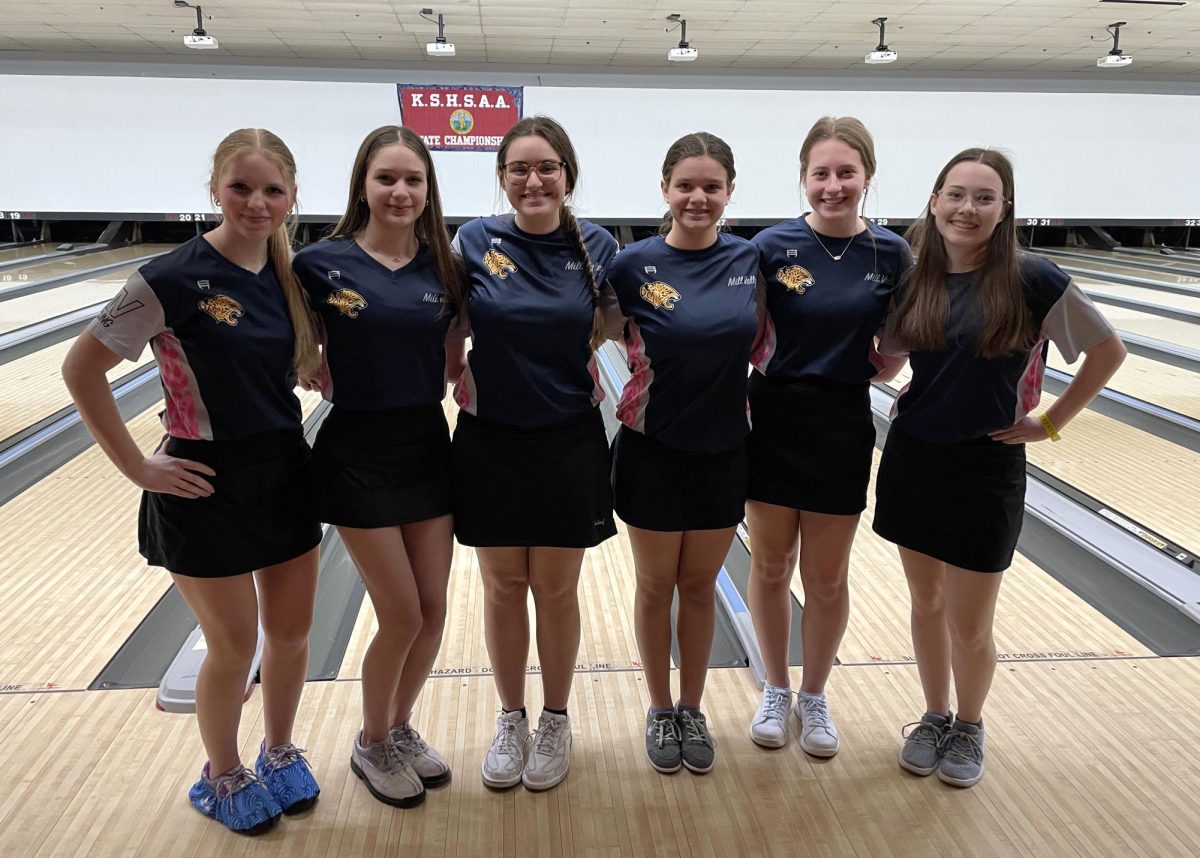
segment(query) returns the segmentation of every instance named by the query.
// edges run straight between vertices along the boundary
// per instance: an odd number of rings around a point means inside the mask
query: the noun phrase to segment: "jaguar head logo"
[[[485,252],[482,261],[491,274],[498,276],[501,279],[505,279],[510,273],[514,273],[518,270],[514,262],[504,253],[495,249],[490,249]]]
[[[777,272],[776,277],[787,289],[802,295],[815,284],[815,279],[806,269],[800,266],[793,265],[782,268]]]
[[[364,309],[368,306],[363,296],[352,289],[344,288],[331,293],[327,298],[326,302],[337,309],[344,315],[350,318],[357,318],[360,310]]]
[[[661,281],[655,281],[641,286],[639,292],[640,296],[654,307],[673,311],[675,302],[681,298],[680,293],[668,284]]]
[[[205,312],[218,322],[234,326],[238,325],[238,319],[244,315],[245,311],[242,305],[232,298],[225,295],[218,295],[203,299],[198,304],[199,308]]]

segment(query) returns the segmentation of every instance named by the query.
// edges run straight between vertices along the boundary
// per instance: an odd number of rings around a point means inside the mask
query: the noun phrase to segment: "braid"
[[[569,205],[563,204],[561,214],[561,220],[566,234],[574,244],[582,264],[586,283],[592,300],[593,312],[593,322],[588,344],[594,351],[605,339],[600,312],[600,288],[595,279],[595,274],[579,223]]]

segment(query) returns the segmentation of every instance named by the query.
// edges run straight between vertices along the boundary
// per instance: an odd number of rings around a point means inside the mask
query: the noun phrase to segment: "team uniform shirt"
[[[1019,262],[1025,299],[1039,333],[1037,342],[1029,351],[996,358],[985,358],[977,355],[977,341],[984,321],[973,290],[975,272],[946,275],[949,304],[945,337],[948,348],[938,351],[917,351],[909,354],[913,378],[897,397],[892,407],[893,426],[916,439],[938,442],[952,442],[982,437],[989,432],[1007,428],[1027,415],[1039,403],[1049,341],[1053,341],[1068,363],[1073,363],[1082,352],[1108,339],[1115,331],[1068,275],[1048,260],[1029,254],[1021,254]],[[886,353],[905,354],[894,333],[894,319],[889,319],[880,348]],[[906,284],[902,284],[895,298],[899,307]]]
[[[591,411],[604,397],[589,340],[593,318],[593,300],[578,250],[562,228],[541,236],[520,231],[512,214],[475,219],[459,228],[452,245],[466,264],[470,286],[465,325],[458,330],[473,339],[465,371],[454,392],[459,407],[480,418],[513,427],[536,428],[566,423]],[[614,238],[603,229],[583,220],[578,221],[597,284],[604,284],[608,267],[618,247]],[[616,315],[615,300],[606,286],[602,288],[601,307],[611,324]]]
[[[754,366],[770,378],[790,381],[812,376],[848,384],[865,384],[882,366],[874,340],[884,322],[891,296],[902,274],[913,264],[907,242],[889,230],[873,225],[851,239],[817,235],[803,216],[759,232],[752,240],[760,252],[766,286],[767,325],[762,353]],[[839,262],[829,256],[844,249]]]
[[[700,250],[673,249],[661,235],[627,245],[616,257],[608,275],[626,320],[625,340],[631,377],[626,384],[616,414],[623,424],[671,447],[686,451],[716,452],[734,448],[748,434],[747,367],[759,328],[758,250],[749,241],[721,232],[713,246]]]
[[[294,331],[284,296],[270,261],[257,275],[224,258],[205,238],[197,236],[174,250],[143,264],[87,330],[113,352],[128,360],[136,360],[148,342],[158,364],[165,402],[161,419],[168,434],[184,440],[232,440],[268,431],[299,427],[302,414],[294,389],[296,380],[293,367]]]
[[[449,296],[443,288],[432,253],[423,244],[409,263],[393,272],[373,258],[351,236],[314,243],[298,252],[292,265],[324,330],[327,366],[322,394],[340,408],[381,410],[440,402],[444,395],[446,383],[445,342],[453,319]]]

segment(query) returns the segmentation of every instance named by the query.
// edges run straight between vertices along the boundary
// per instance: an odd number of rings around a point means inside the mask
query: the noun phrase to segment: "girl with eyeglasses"
[[[896,294],[880,350],[909,357],[913,379],[895,399],[892,422],[878,472],[874,531],[898,546],[910,591],[913,644],[927,711],[911,728],[898,758],[902,768],[919,776],[933,774],[952,786],[971,787],[983,777],[984,744],[983,707],[995,672],[994,613],[1003,572],[1010,566],[1022,523],[1025,488],[1025,443],[1059,441],[1059,433],[1100,391],[1124,359],[1125,349],[1114,331],[1070,277],[1049,261],[1018,250],[1013,173],[1009,159],[995,150],[972,148],[957,154],[941,171],[912,241],[919,262]],[[1033,416],[1039,398],[1049,340],[1069,362],[1087,356],[1063,394],[1041,415]],[[950,714],[950,684],[954,678],[958,716]]]
[[[753,428],[748,441],[751,467],[746,519],[752,544],[749,603],[766,672],[762,699],[750,725],[750,738],[762,747],[777,748],[787,744],[792,693],[788,662],[792,613],[790,584],[798,562],[804,594],[802,622],[804,665],[794,711],[800,722],[800,744],[805,753],[830,758],[840,749],[838,732],[824,692],[849,618],[848,576],[851,548],[866,498],[875,440],[869,393],[870,382],[894,377],[904,359],[882,359],[875,346],[893,290],[912,259],[906,243],[892,232],[867,223],[860,213],[877,166],[872,138],[861,122],[853,117],[822,117],[812,126],[800,149],[801,185],[812,211],[759,233],[753,240],[762,255],[768,322],[767,341],[749,384]]]
[[[366,135],[353,163],[346,211],[328,238],[302,249],[292,263],[319,320],[324,337],[324,371],[316,381],[333,406],[313,445],[313,480],[321,519],[336,526],[365,584],[379,624],[362,665],[363,721],[352,745],[351,768],[375,798],[394,807],[412,807],[424,801],[427,787],[443,786],[452,778],[448,764],[412,727],[409,717],[437,655],[445,619],[447,586],[453,546],[450,436],[442,406],[448,375],[457,377],[462,361],[463,342],[450,332],[461,298],[462,270],[445,227],[433,161],[421,138],[409,129],[386,125]]]
[[[714,631],[715,582],[744,510],[747,481],[745,438],[747,433],[746,370],[759,329],[758,253],[749,241],[718,230],[734,187],[734,159],[726,142],[702,131],[678,139],[668,150],[662,166],[662,194],[670,210],[660,235],[625,246],[610,268],[610,278],[626,320],[623,334],[631,373],[616,413],[622,424],[614,443],[613,483],[616,512],[628,526],[636,573],[635,629],[651,704],[646,717],[645,750],[652,768],[669,774],[683,767],[700,774],[713,769],[716,749],[701,706]],[[672,601],[678,592],[679,698],[673,703],[670,679]]]
[[[574,149],[563,127],[549,117],[533,116],[520,121],[501,139],[496,174],[514,212],[470,221],[459,229],[453,244],[468,270],[467,328],[473,343],[455,398],[460,410],[454,435],[455,533],[461,544],[475,547],[485,590],[485,637],[502,708],[493,741],[481,766],[486,786],[505,789],[523,782],[531,791],[555,787],[568,773],[572,739],[567,707],[581,635],[577,587],[584,551],[615,534],[609,480],[610,456],[598,404],[602,397],[593,350],[605,337],[603,320],[616,306],[610,290],[601,286],[618,245],[611,235],[593,224],[576,219],[568,203],[581,177]],[[528,592],[533,591],[544,705],[534,737],[530,736],[524,686],[529,646]]]

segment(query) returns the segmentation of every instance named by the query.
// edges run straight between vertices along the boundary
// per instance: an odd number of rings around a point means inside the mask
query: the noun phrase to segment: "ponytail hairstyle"
[[[593,266],[583,237],[582,230],[569,204],[580,179],[578,160],[573,146],[565,130],[553,119],[544,115],[536,115],[522,119],[503,136],[497,152],[497,177],[502,181],[508,148],[514,140],[529,136],[539,136],[553,148],[563,164],[566,192],[560,211],[560,219],[564,232],[575,248],[580,260],[593,305],[593,320],[589,341],[590,347],[595,351],[606,339],[600,308],[600,284],[596,282]]]
[[[317,349],[317,335],[307,299],[291,267],[291,243],[296,223],[294,204],[296,169],[293,155],[280,138],[266,129],[254,128],[243,128],[230,133],[219,144],[214,154],[210,179],[210,193],[216,199],[220,178],[234,159],[249,153],[260,153],[278,168],[293,195],[293,208],[288,217],[268,239],[267,248],[271,264],[286,300],[295,336],[293,367],[298,376],[314,376],[319,370],[322,363]]]
[[[724,169],[727,175],[727,185],[732,186],[736,173],[732,151],[724,140],[708,132],[694,132],[678,139],[669,147],[662,165],[662,181],[669,185],[675,167],[686,158],[705,156],[712,158]],[[664,235],[669,233],[673,225],[673,219],[669,209],[660,223],[659,234]]]
[[[463,307],[463,293],[465,276],[463,262],[452,252],[449,235],[445,223],[437,178],[432,158],[421,137],[410,129],[389,124],[376,129],[368,134],[361,143],[353,163],[346,209],[328,238],[354,238],[365,228],[370,218],[369,207],[365,199],[366,179],[373,159],[382,148],[397,144],[405,146],[420,158],[426,171],[427,190],[426,203],[414,226],[416,238],[427,245],[433,257],[439,280],[450,296],[452,307],[456,312]]]
[[[873,138],[862,122],[855,117],[841,117],[825,116],[815,122],[802,143],[799,158],[802,181],[807,174],[811,150],[816,144],[832,139],[840,141],[856,151],[862,162],[868,184],[874,177],[877,167]],[[867,190],[864,186],[863,201],[864,213]]]
[[[948,257],[931,208],[932,199],[940,193],[951,169],[959,163],[970,162],[981,164],[995,171],[1001,180],[1004,214],[990,237],[973,287],[983,319],[983,325],[976,348],[979,355],[986,358],[1000,357],[1029,348],[1037,338],[1032,316],[1024,296],[1018,261],[1018,233],[1015,217],[1015,194],[1013,169],[1009,159],[995,149],[969,148],[954,156],[939,173],[924,213],[907,233],[917,259],[906,296],[898,310],[898,333],[900,341],[911,350],[940,350],[946,347],[945,330],[949,304],[946,282]]]

